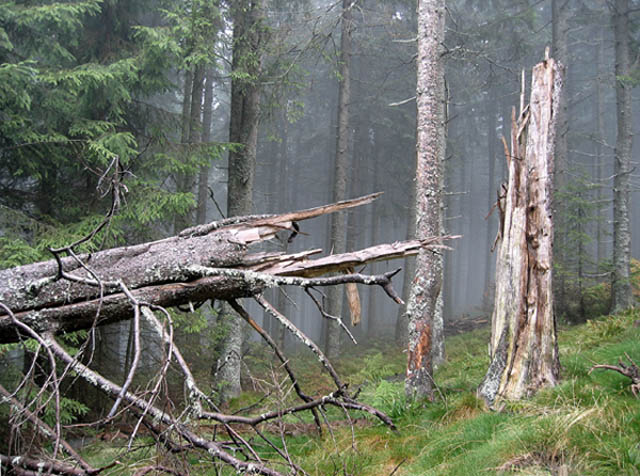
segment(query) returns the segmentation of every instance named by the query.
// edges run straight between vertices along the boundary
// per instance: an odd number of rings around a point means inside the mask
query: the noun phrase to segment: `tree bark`
[[[180,143],[182,147],[181,154],[184,154],[180,159],[184,161],[187,159],[183,156],[187,155],[186,145],[189,141],[191,114],[192,93],[194,80],[194,76],[192,70],[185,70],[184,74],[183,93],[181,115],[181,128]],[[175,180],[176,191],[181,192],[185,191],[186,185],[186,180],[185,173],[181,171],[177,171],[174,176]],[[184,228],[192,224],[186,222],[185,218],[179,215],[174,216],[174,233],[177,233]]]
[[[567,307],[567,286],[564,280],[570,264],[569,256],[571,251],[567,247],[567,237],[570,225],[567,213],[563,208],[562,203],[558,201],[553,204],[553,209],[555,220],[554,245],[556,266],[561,271],[556,273],[554,280],[556,291],[556,308],[564,311]],[[554,150],[554,192],[560,192],[565,190],[567,184],[568,160],[568,131],[569,127],[567,101],[567,93],[561,94],[556,114],[556,130]],[[552,0],[552,54],[555,60],[566,66],[568,62],[568,49],[567,38],[569,13],[568,0]]]
[[[260,99],[260,90],[259,79],[261,71],[263,33],[261,24],[262,6],[261,0],[254,0],[247,4],[237,5],[232,8],[233,22],[233,48],[232,71],[235,75],[232,80],[229,142],[240,144],[240,148],[229,151],[228,168],[227,217],[251,214],[253,206],[252,195],[256,164],[256,160]],[[241,393],[240,376],[242,333],[242,321],[226,304],[222,310],[222,323],[226,322],[227,334],[218,367],[217,377],[224,384],[220,394],[223,402]]]
[[[486,248],[493,250],[493,241],[496,231],[495,223],[496,223],[493,207],[497,199],[496,190],[496,164],[497,138],[496,134],[497,130],[497,105],[498,101],[497,88],[494,83],[494,78],[490,78],[491,85],[487,100],[487,130],[488,152],[488,196],[487,210],[491,211],[487,219]],[[493,303],[493,285],[491,259],[491,253],[485,253],[484,274],[483,310],[490,310]]]
[[[630,228],[630,181],[633,134],[632,129],[633,120],[632,113],[632,94],[633,82],[630,76],[630,65],[629,4],[628,0],[616,0],[613,6],[612,17],[615,40],[615,68],[616,88],[617,132],[614,165],[613,202],[613,264],[612,287],[612,311],[617,312],[634,306],[630,278],[631,233]]]
[[[271,253],[249,253],[250,244],[270,239],[283,230],[294,231],[292,222],[315,217],[372,201],[378,195],[371,195],[363,198],[297,212],[261,217],[241,217],[185,230],[181,235],[151,243],[107,250],[90,255],[64,258],[60,262],[65,278],[58,280],[58,263],[53,260],[0,271],[0,302],[12,310],[17,318],[38,332],[63,333],[132,318],[133,310],[127,291],[139,301],[166,307],[196,303],[211,299],[227,300],[254,295],[278,283],[267,276],[314,278],[332,272],[343,273],[347,270],[376,260],[397,258],[415,254],[423,247],[437,249],[434,239],[423,241],[415,240],[375,246],[355,252],[327,256],[313,260],[308,257],[321,251],[315,250],[291,254]],[[14,342],[20,339],[15,322],[0,309],[0,343]],[[102,284],[102,293],[98,286],[90,284],[97,278]]]
[[[605,130],[603,113],[604,109],[604,96],[602,84],[603,71],[602,66],[604,62],[604,28],[600,27],[599,38],[596,57],[596,75],[597,79],[595,84],[594,99],[594,111],[593,115],[595,119],[594,124],[595,129],[594,133],[595,137],[594,164],[594,181],[597,185],[595,193],[595,199],[598,206],[596,210],[596,254],[597,272],[602,273],[605,267],[604,260],[606,259],[605,230],[604,226],[605,221],[603,212],[609,207],[602,207],[604,197],[602,184],[603,178],[604,161],[603,146],[605,142]]]
[[[402,347],[408,346],[408,320],[406,304],[399,308],[396,324],[395,333],[395,338],[396,344]],[[416,193],[415,180],[412,179],[410,183],[409,205],[406,235],[406,240],[411,240],[415,238],[416,218],[415,207]],[[412,284],[412,281],[415,275],[415,257],[408,257],[404,263],[404,272],[402,288],[402,298],[405,303],[409,301]]]
[[[440,234],[442,223],[442,167],[445,135],[444,108],[444,71],[442,53],[444,37],[445,13],[445,2],[440,0],[419,0],[418,5],[418,28],[417,117],[416,208],[416,235],[418,239],[428,236],[436,236]],[[442,257],[429,252],[419,253],[416,264],[416,272],[407,309],[409,328],[408,363],[405,384],[406,392],[412,395],[431,398],[433,390],[432,373],[433,321],[442,284]]]
[[[541,388],[555,385],[559,377],[559,367],[552,287],[552,245],[553,241],[552,204],[552,186],[556,112],[562,83],[561,67],[551,58],[533,68],[531,103],[521,112],[517,123],[513,112],[511,151],[506,150],[509,172],[508,187],[501,201],[501,221],[496,268],[496,290],[490,347],[491,363],[478,392],[491,406],[502,399],[516,399],[532,394]]]
[[[212,68],[207,68],[207,72],[205,76],[204,105],[202,122],[201,143],[206,144],[211,140],[211,130],[213,110],[213,73]],[[210,168],[210,164],[201,166],[198,179],[198,188],[197,203],[196,224],[204,224],[207,220],[207,204],[209,196],[209,190],[208,183]]]
[[[342,0],[341,25],[341,46],[339,62],[339,82],[337,124],[336,151],[334,169],[333,202],[346,199],[348,176],[350,131],[349,130],[350,86],[352,18],[351,12],[352,0]],[[330,239],[332,253],[343,253],[346,249],[346,224],[347,218],[345,213],[339,213],[332,216]],[[326,353],[329,358],[336,358],[340,352],[340,330],[336,321],[327,321],[326,346]],[[344,291],[340,288],[332,288],[328,295],[328,313],[334,316],[340,316],[342,312],[343,297]]]

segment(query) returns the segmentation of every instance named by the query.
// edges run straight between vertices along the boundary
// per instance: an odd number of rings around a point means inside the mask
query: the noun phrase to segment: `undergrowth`
[[[474,393],[488,366],[487,346],[490,331],[485,328],[446,339],[447,362],[434,373],[438,386],[435,402],[412,400],[405,395],[401,375],[406,357],[402,350],[381,346],[370,346],[362,355],[348,354],[335,364],[353,389],[361,388],[360,399],[389,414],[399,429],[393,431],[376,420],[365,417],[352,431],[348,426],[338,424],[346,418],[341,411],[329,412],[329,418],[336,421],[334,430],[319,437],[312,429],[291,435],[286,441],[288,453],[311,475],[360,475],[364,476],[455,475],[640,475],[640,402],[630,392],[628,379],[614,372],[590,369],[596,363],[614,364],[626,354],[640,363],[640,311],[630,311],[619,315],[604,317],[581,325],[559,328],[559,346],[562,368],[562,382],[557,387],[539,392],[534,398],[510,403],[499,412],[489,411]],[[307,391],[325,391],[329,383],[319,373],[312,358],[299,356],[291,363],[303,373],[300,379]],[[197,474],[227,474],[224,470],[215,472],[210,462],[196,462]],[[244,404],[257,398],[249,395],[239,400]]]

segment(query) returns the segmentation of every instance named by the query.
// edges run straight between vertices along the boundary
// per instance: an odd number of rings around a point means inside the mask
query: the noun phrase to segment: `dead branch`
[[[97,474],[97,469],[91,472],[79,467],[55,461],[40,460],[33,458],[18,456],[9,456],[0,454],[0,464],[4,467],[9,468],[16,475],[25,475],[33,476],[45,474],[72,476],[84,476],[92,474]]]
[[[11,404],[14,409],[22,414],[41,432],[47,437],[50,438],[56,435],[56,431],[39,418],[36,414],[32,412],[13,396],[0,384],[0,395],[2,395],[5,401]],[[93,474],[99,472],[86,462],[73,448],[68,442],[61,438],[59,439],[60,444],[70,457],[74,459],[87,474]]]
[[[635,398],[640,398],[640,369],[627,353],[624,354],[629,363],[625,364],[620,358],[617,366],[605,364],[599,364],[595,365],[589,370],[589,374],[596,369],[602,369],[615,371],[631,379],[631,390]]]
[[[47,382],[53,389],[53,397],[59,402],[58,382],[71,372],[113,399],[114,403],[103,423],[127,412],[137,420],[130,435],[128,450],[142,424],[170,451],[201,450],[239,472],[277,476],[281,474],[273,465],[282,465],[295,473],[307,474],[291,460],[284,439],[282,451],[260,428],[289,414],[311,411],[317,427],[321,428],[321,416],[328,425],[324,409],[329,405],[343,410],[365,412],[395,429],[388,416],[374,408],[356,401],[320,348],[261,295],[266,288],[278,286],[297,286],[308,292],[323,316],[341,321],[341,316],[330,316],[310,291],[319,287],[349,285],[380,286],[394,302],[403,303],[392,286],[392,279],[400,270],[372,276],[353,272],[357,265],[416,254],[420,249],[447,249],[442,241],[456,237],[442,237],[379,245],[353,252],[308,259],[320,250],[310,250],[292,254],[249,252],[250,245],[273,238],[281,230],[291,231],[290,239],[300,231],[296,222],[370,202],[380,194],[286,214],[236,217],[185,230],[177,236],[154,242],[82,255],[75,250],[85,239],[53,251],[54,260],[0,271],[0,343],[36,339],[48,356],[51,367]],[[198,385],[173,338],[173,323],[166,307],[194,304],[210,299],[226,300],[272,349],[299,401],[254,415],[224,414]],[[82,356],[85,344],[76,356],[71,356],[56,340],[55,335],[132,318],[133,357],[123,384],[119,385],[91,369]],[[236,299],[249,296],[311,350],[335,384],[335,389],[327,395],[312,396],[304,392],[284,353]],[[17,466],[4,458],[0,463],[18,474],[34,474],[34,464],[44,464],[43,468],[53,474],[74,476],[99,472],[81,459],[61,437],[60,414],[58,409],[56,429],[49,428],[39,420],[31,402],[26,405],[16,401],[13,407],[37,427],[54,435],[56,442],[51,463],[28,457]],[[131,388],[141,356],[141,318],[149,322],[164,346],[164,358],[144,391]],[[161,390],[171,363],[176,364],[183,377],[186,391],[186,407],[177,417],[160,404]],[[265,461],[254,448],[255,438],[247,438],[236,429],[237,424],[249,428],[259,439],[275,450],[281,461]],[[197,420],[214,421],[231,440],[219,441],[201,436],[196,425]],[[56,462],[58,445],[78,462],[75,466]],[[105,222],[90,234],[92,239],[106,225],[117,208],[120,198],[115,196]],[[154,471],[178,474],[174,469],[147,465],[136,473],[141,475]],[[117,194],[122,185],[118,176],[112,180],[113,193]],[[14,402],[13,395],[2,389],[6,402]],[[347,273],[329,277],[321,276],[331,272]],[[56,360],[64,364],[58,376]]]

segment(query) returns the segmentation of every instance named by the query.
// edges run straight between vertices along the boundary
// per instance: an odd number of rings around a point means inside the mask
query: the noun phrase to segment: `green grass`
[[[435,402],[413,402],[404,397],[402,382],[388,382],[381,376],[367,385],[362,394],[363,399],[394,416],[399,429],[395,433],[375,422],[369,427],[356,430],[354,442],[349,431],[340,428],[335,434],[335,440],[310,438],[297,443],[306,450],[297,455],[305,468],[312,474],[388,475],[396,469],[395,475],[484,475],[507,474],[552,475],[562,469],[571,475],[640,475],[640,403],[630,392],[628,379],[614,372],[600,370],[588,371],[594,363],[614,363],[627,352],[635,361],[640,361],[640,330],[632,324],[640,317],[636,311],[607,317],[578,326],[560,328],[559,347],[563,367],[561,384],[555,388],[543,391],[531,399],[511,403],[501,412],[488,411],[474,395],[488,365],[487,348],[489,329],[483,329],[450,338],[447,342],[447,361],[434,375],[440,389]],[[346,466],[337,465],[336,461],[346,461]]]
[[[580,325],[559,328],[559,346],[562,368],[562,381],[557,387],[539,392],[534,398],[510,403],[500,412],[489,411],[474,393],[488,366],[487,347],[489,332],[487,328],[449,338],[447,342],[447,362],[434,373],[438,388],[435,402],[410,400],[405,396],[402,379],[397,376],[404,371],[406,355],[400,350],[382,346],[370,346],[361,354],[351,353],[335,364],[339,372],[352,387],[362,386],[361,399],[392,415],[398,428],[395,432],[371,418],[353,430],[341,425],[321,437],[314,434],[300,434],[287,439],[287,448],[293,459],[312,475],[404,476],[425,475],[552,475],[561,470],[570,475],[640,475],[640,401],[631,394],[628,379],[614,372],[602,370],[589,371],[594,363],[615,364],[626,353],[640,363],[640,328],[633,325],[640,317],[640,311],[631,311],[620,315],[606,317]],[[304,374],[300,379],[307,392],[326,390],[328,383],[310,358],[295,358],[293,365]],[[213,474],[210,462],[202,462],[192,474]],[[256,394],[248,394],[237,401],[242,406],[256,399]],[[328,417],[345,420],[344,414],[333,410]],[[98,452],[93,455],[103,460],[104,454]]]

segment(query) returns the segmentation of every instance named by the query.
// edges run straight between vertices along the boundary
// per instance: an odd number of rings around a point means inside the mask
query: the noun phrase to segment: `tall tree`
[[[556,289],[556,304],[559,309],[566,309],[566,286],[565,279],[567,264],[565,256],[568,247],[566,246],[569,223],[569,219],[561,201],[557,200],[553,205],[555,221],[554,245],[556,266],[560,271],[556,273],[555,285]],[[563,192],[567,184],[566,178],[568,166],[568,130],[569,126],[567,110],[567,95],[565,87],[565,94],[561,95],[560,102],[557,112],[557,131],[556,135],[554,167],[554,187],[556,192]],[[552,0],[552,54],[555,60],[564,66],[568,65],[568,46],[567,42],[569,11],[568,0]]]
[[[202,126],[201,141],[204,145],[210,141],[213,110],[213,89],[214,77],[212,68],[207,68],[204,93],[203,113]],[[197,204],[196,223],[201,224],[207,222],[207,203],[209,194],[208,182],[210,169],[210,163],[206,163],[201,166],[198,177]]]
[[[615,40],[615,64],[617,127],[617,132],[614,163],[613,201],[613,264],[612,287],[612,311],[619,311],[630,307],[634,304],[630,280],[630,261],[631,243],[630,220],[630,184],[631,160],[633,136],[632,131],[633,120],[632,113],[632,90],[634,81],[631,77],[630,56],[629,11],[629,0],[617,0],[611,4],[612,21]]]
[[[417,239],[440,235],[442,224],[442,168],[445,139],[444,105],[445,101],[443,51],[445,16],[445,0],[418,0],[418,45],[416,98],[417,104],[416,210],[416,235]],[[419,253],[416,263],[416,273],[407,307],[409,326],[408,362],[405,388],[408,394],[431,397],[433,392],[432,372],[433,322],[442,285],[442,260],[440,255],[433,253]]]
[[[234,3],[231,9],[233,24],[233,39],[230,124],[229,133],[229,141],[240,145],[229,152],[227,203],[227,217],[251,214],[253,206],[252,196],[255,172],[260,100],[260,79],[265,31],[262,22],[262,0],[253,0],[249,2]],[[220,396],[222,400],[226,400],[240,393],[240,374],[242,335],[242,321],[229,307],[225,306],[222,313],[222,320],[227,332],[217,374],[222,385]]]
[[[337,202],[346,199],[348,177],[350,132],[349,125],[349,119],[351,96],[351,57],[352,9],[355,2],[351,0],[342,0],[341,25],[341,44],[338,72],[339,82],[336,145],[334,168],[333,200]],[[346,234],[347,216],[344,211],[333,215],[331,221],[330,244],[331,252],[338,254],[346,251]],[[335,358],[340,352],[340,328],[337,322],[333,320],[327,320],[326,351],[329,358]],[[340,316],[342,312],[343,289],[331,289],[328,296],[329,300],[328,311],[332,316]]]

